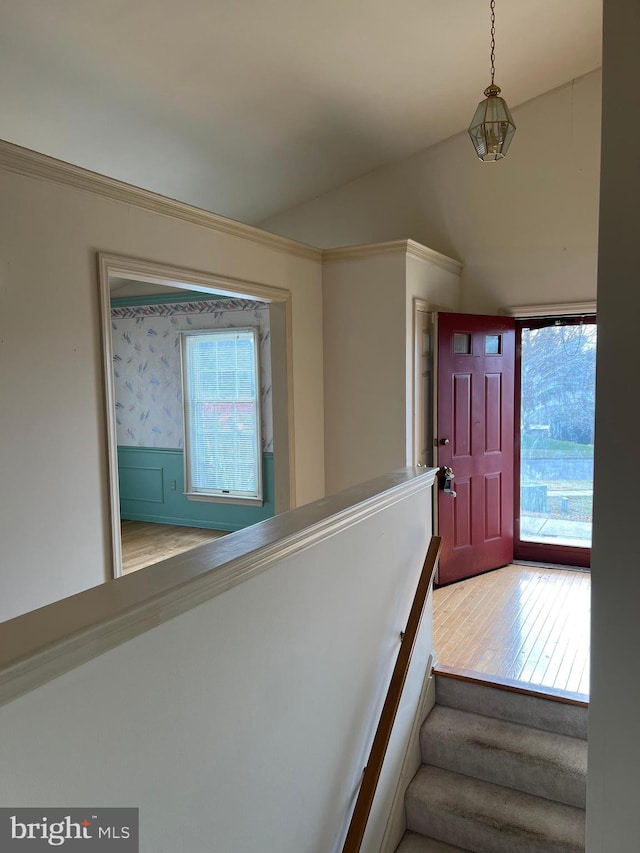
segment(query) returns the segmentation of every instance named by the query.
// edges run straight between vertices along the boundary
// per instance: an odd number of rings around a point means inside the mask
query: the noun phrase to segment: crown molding
[[[50,181],[194,224],[247,240],[284,253],[315,261],[334,262],[401,253],[431,263],[458,274],[463,267],[462,263],[410,239],[399,240],[334,248],[325,250],[222,216],[103,175],[0,139],[0,168],[21,175]]]
[[[324,262],[338,262],[348,260],[359,260],[371,257],[390,254],[404,254],[439,266],[449,271],[459,274],[463,266],[461,262],[451,258],[410,239],[391,241],[333,248],[324,250],[323,255]]]
[[[407,254],[412,257],[432,263],[456,274],[460,274],[464,265],[462,262],[434,250],[416,241],[410,239],[406,241],[407,243]]]
[[[338,262],[346,260],[359,260],[371,257],[390,254],[406,254],[409,242],[407,239],[367,244],[362,244],[326,249],[323,252],[323,258],[324,262]]]
[[[222,216],[91,171],[0,139],[0,168],[22,175],[47,180],[178,219],[257,243],[266,247],[311,260],[322,261],[323,253],[320,249]]]
[[[508,307],[501,309],[500,313],[507,316],[524,319],[529,318],[565,316],[580,316],[595,315],[597,304],[595,300],[582,302],[518,306]]]

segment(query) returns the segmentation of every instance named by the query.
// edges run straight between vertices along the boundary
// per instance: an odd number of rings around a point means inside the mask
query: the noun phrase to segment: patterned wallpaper
[[[118,445],[183,449],[183,422],[179,332],[188,329],[208,329],[238,327],[259,327],[260,341],[261,389],[263,451],[273,451],[272,399],[269,308],[268,304],[233,298],[136,306],[111,307],[113,350],[113,367],[116,405],[117,441]]]

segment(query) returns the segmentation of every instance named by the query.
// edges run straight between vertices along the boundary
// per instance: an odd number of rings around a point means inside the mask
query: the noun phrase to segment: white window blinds
[[[184,396],[185,430],[186,490],[190,494],[262,499],[258,352],[258,337],[256,329],[226,329],[203,332],[182,332],[183,392]]]

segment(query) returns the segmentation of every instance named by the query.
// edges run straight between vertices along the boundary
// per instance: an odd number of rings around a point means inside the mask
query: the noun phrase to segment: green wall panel
[[[125,465],[119,465],[120,494],[126,494],[129,501],[153,503],[164,503],[163,467],[156,467]]]
[[[184,473],[183,454],[182,450],[118,446],[118,460],[121,518],[128,520],[137,520],[231,531],[237,530],[274,516],[274,469],[272,453],[263,453],[263,479],[264,501],[263,506],[248,506],[215,502],[188,500],[184,493]]]

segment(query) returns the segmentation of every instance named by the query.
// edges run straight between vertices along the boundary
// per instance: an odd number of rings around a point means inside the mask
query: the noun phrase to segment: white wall
[[[340,848],[399,648],[399,632],[404,629],[430,537],[431,476],[423,477],[424,485],[377,506],[373,516],[360,509],[339,528],[327,527],[324,538],[215,597],[101,655],[0,708],[0,803],[24,806],[85,805],[140,807],[141,853],[329,853]],[[364,850],[379,850],[432,645],[431,616],[427,611],[404,692]],[[152,567],[114,582],[123,605],[129,589],[153,588]],[[246,538],[258,564],[262,560],[259,527],[233,535]],[[287,515],[266,523],[269,530],[288,525]],[[185,587],[200,580],[185,568]],[[101,613],[93,590],[87,594]]]
[[[325,263],[323,278],[324,317],[325,437],[326,486],[328,494],[405,465],[405,254],[399,253]]]
[[[638,649],[640,645],[640,566],[638,540],[640,457],[635,396],[638,386],[638,318],[640,314],[640,289],[638,283],[638,229],[637,200],[640,193],[640,160],[638,156],[640,117],[637,82],[640,77],[640,8],[636,0],[604,0],[604,87],[602,189],[598,299],[598,344],[593,547],[592,566],[592,645],[587,818],[587,853],[638,850],[640,835],[640,811],[638,807],[638,769],[640,765],[640,730],[638,723],[640,684],[637,674]]]
[[[597,71],[512,110],[518,130],[506,160],[495,164],[483,164],[476,158],[466,132],[400,162],[388,166],[261,224],[269,230],[325,247],[410,238],[464,262],[462,309],[471,312],[492,312],[502,307],[526,304],[590,300],[595,299],[598,213],[601,73]],[[501,81],[508,102],[508,81]],[[476,104],[469,104],[469,118]]]
[[[400,247],[376,246],[357,248],[355,256],[339,258],[339,253],[324,263],[323,289],[325,404],[325,472],[327,493],[331,493],[405,465],[417,463],[413,447],[413,399],[414,365],[413,313],[415,298],[452,310],[458,306],[460,281],[457,267],[448,263],[412,256],[404,241]]]
[[[255,242],[59,184],[2,170],[0,174],[0,405],[0,467],[2,486],[0,521],[0,621],[102,582],[110,573],[106,443],[96,252],[102,250],[290,289],[293,295],[293,372],[297,503],[301,504],[321,496],[324,489],[321,267],[319,261],[290,255]]]

